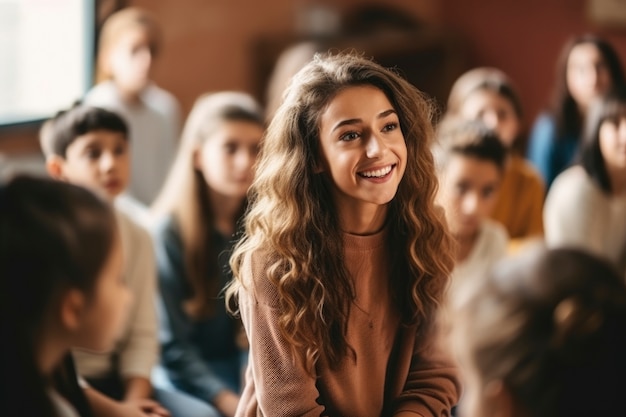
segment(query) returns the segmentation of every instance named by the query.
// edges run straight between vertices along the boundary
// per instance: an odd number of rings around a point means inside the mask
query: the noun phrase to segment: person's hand
[[[150,399],[135,399],[129,400],[120,403],[120,407],[124,410],[124,417],[170,417],[170,413],[157,402]]]
[[[214,399],[214,405],[224,416],[229,417],[234,417],[239,401],[239,396],[233,392],[226,390],[222,390]]]

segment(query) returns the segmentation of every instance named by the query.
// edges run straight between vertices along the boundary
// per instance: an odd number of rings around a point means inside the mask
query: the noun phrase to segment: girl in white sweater
[[[608,259],[617,267],[623,275],[626,271],[626,89],[620,88],[610,93],[591,108],[584,137],[579,164],[565,171],[558,176],[548,194],[544,210],[544,221],[548,246],[577,246]]]

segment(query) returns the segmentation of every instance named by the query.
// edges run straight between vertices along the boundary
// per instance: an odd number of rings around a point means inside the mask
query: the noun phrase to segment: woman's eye
[[[398,126],[398,124],[394,122],[395,123],[389,123],[384,126],[382,131],[385,132],[391,131],[395,130]]]
[[[229,143],[225,145],[225,149],[227,153],[232,155],[232,154],[236,153],[237,149],[237,145],[230,143]]]
[[[344,134],[340,136],[340,140],[345,141],[352,141],[359,138],[360,134],[358,132],[352,131],[350,132],[344,133]]]

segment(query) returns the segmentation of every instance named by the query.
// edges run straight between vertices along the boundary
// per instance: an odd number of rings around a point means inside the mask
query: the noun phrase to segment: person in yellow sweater
[[[502,181],[498,199],[490,217],[503,224],[507,230],[511,240],[509,250],[514,251],[527,242],[543,236],[542,212],[545,195],[545,187],[540,175],[520,154],[517,150],[519,146],[522,129],[522,108],[518,95],[509,77],[498,69],[481,67],[465,72],[454,84],[449,95],[447,111],[444,118],[460,118],[470,120],[480,120],[498,133],[503,143],[509,150],[509,156]]]
[[[249,192],[250,205],[245,222],[245,231],[231,258],[234,281],[227,290],[226,302],[239,311],[251,346],[246,384],[237,409],[236,417],[283,416],[436,417],[450,415],[460,393],[455,366],[436,341],[435,319],[443,298],[452,262],[451,242],[440,210],[434,203],[437,181],[430,146],[433,136],[430,105],[416,88],[393,72],[355,54],[317,56],[294,76],[263,140],[255,178]]]

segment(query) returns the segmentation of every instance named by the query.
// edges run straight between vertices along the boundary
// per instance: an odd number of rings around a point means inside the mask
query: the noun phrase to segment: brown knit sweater
[[[356,288],[356,300],[351,309],[346,340],[356,352],[356,362],[347,356],[334,371],[321,360],[316,365],[316,378],[309,375],[292,355],[287,343],[280,334],[278,325],[279,307],[277,290],[266,277],[265,272],[269,260],[257,255],[248,256],[242,268],[242,274],[246,288],[241,290],[239,298],[242,318],[250,343],[250,358],[246,376],[246,384],[237,413],[237,417],[325,416],[366,417],[373,416],[448,416],[459,395],[459,387],[455,369],[443,354],[430,347],[430,341],[416,340],[417,328],[401,326],[399,313],[393,308],[388,287],[389,273],[388,252],[385,248],[386,232],[369,236],[345,235],[345,261]]]

